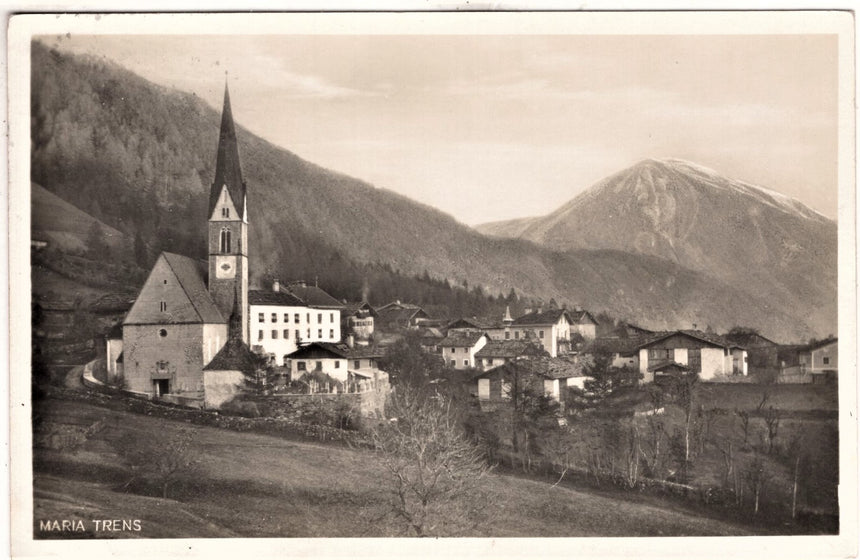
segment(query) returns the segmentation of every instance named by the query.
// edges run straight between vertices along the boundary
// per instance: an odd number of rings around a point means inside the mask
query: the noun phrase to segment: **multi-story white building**
[[[339,342],[341,338],[341,312],[339,302],[320,288],[301,284],[282,289],[276,280],[271,291],[253,290],[249,292],[251,346],[262,353],[272,355],[278,365],[285,365],[286,356],[293,353],[300,347],[313,342]]]

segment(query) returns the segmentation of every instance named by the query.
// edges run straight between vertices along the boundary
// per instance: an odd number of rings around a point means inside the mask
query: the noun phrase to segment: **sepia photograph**
[[[781,12],[131,14],[14,16],[10,25],[10,317],[30,327],[11,330],[13,555],[170,552],[244,551],[243,538],[320,555],[329,545],[375,553],[423,538],[490,556],[497,542],[556,551],[679,551],[677,537],[720,537],[682,540],[690,550],[750,552],[766,536],[793,557],[857,554],[855,67],[853,13]]]

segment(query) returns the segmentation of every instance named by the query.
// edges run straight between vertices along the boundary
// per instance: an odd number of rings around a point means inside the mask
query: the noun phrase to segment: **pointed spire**
[[[513,320],[510,313],[510,308],[508,304],[506,307],[505,314],[503,320],[504,323],[509,323],[513,322]]]
[[[234,301],[232,310],[229,318],[228,331],[228,340],[234,340],[232,339],[242,340],[242,319],[239,307],[239,300],[237,288],[234,287]]]
[[[228,85],[225,80],[224,101],[223,105],[218,149],[217,154],[215,176],[210,192],[209,213],[210,218],[222,191],[223,186],[226,185],[239,217],[244,216],[244,208],[246,188],[242,178],[238,147],[231,107]]]

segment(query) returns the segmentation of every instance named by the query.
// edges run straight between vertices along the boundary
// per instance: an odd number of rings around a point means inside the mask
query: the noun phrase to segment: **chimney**
[[[272,285],[272,291],[275,292],[279,292],[280,290],[280,284],[278,279],[274,279]]]
[[[583,309],[580,305],[576,304],[575,306],[574,304],[574,311],[578,313],[583,311]]]
[[[697,325],[696,323],[692,323],[692,328],[693,330],[697,330]]]
[[[349,348],[353,348],[354,346],[354,335],[350,333],[346,338],[346,343]]]

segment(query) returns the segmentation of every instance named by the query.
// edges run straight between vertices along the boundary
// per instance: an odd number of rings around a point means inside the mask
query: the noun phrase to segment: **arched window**
[[[231,253],[231,234],[230,230],[225,228],[221,230],[220,239],[220,253]]]

